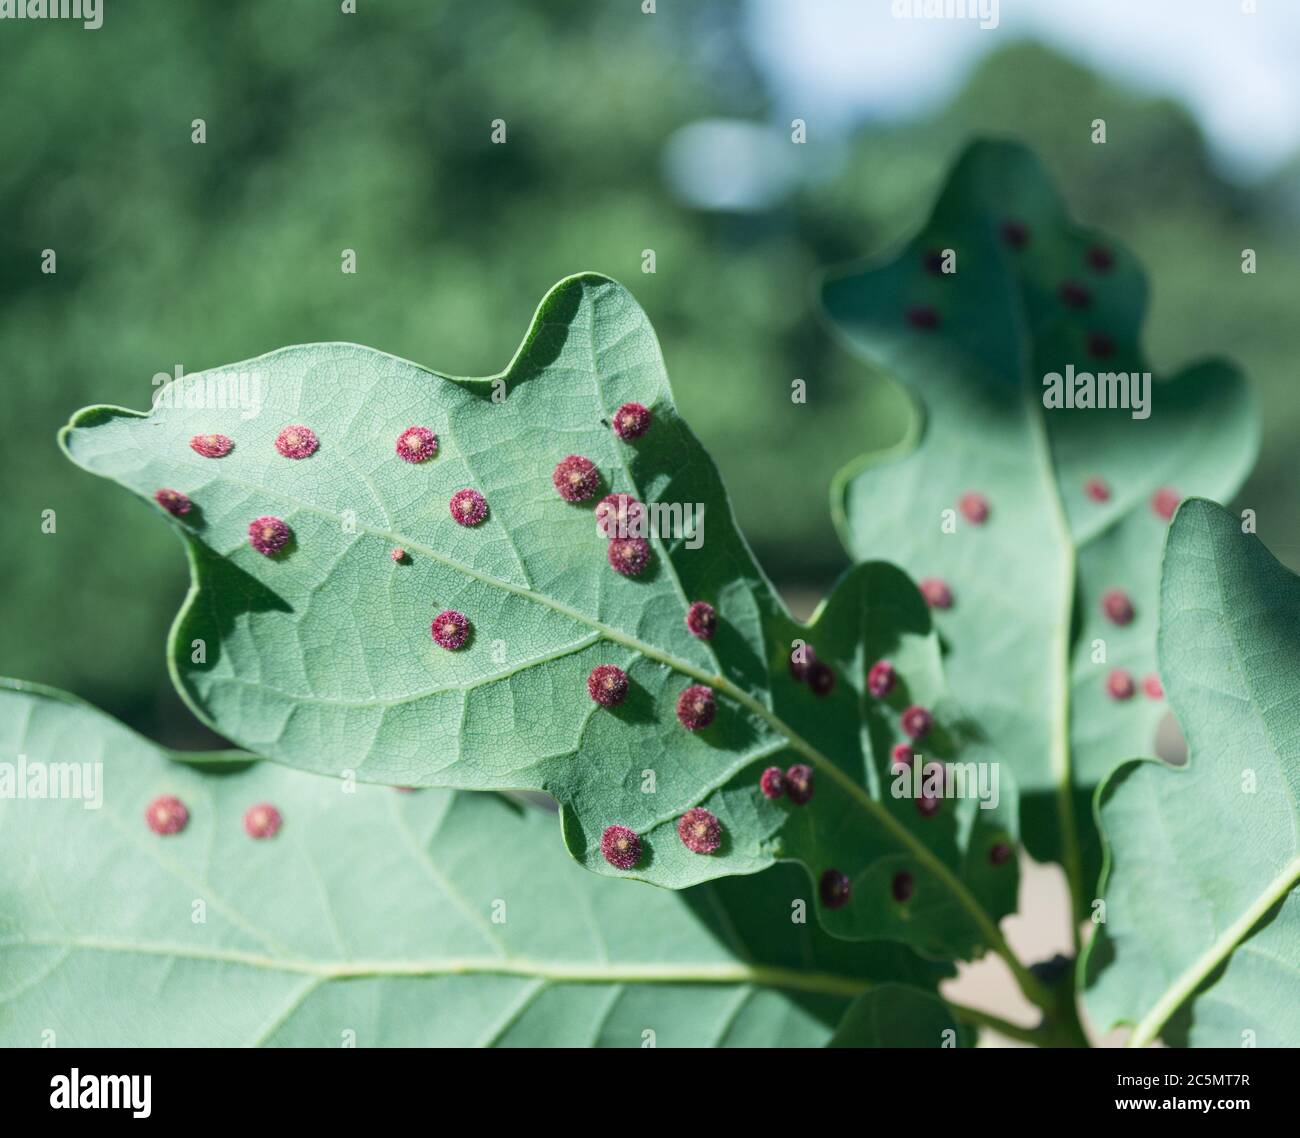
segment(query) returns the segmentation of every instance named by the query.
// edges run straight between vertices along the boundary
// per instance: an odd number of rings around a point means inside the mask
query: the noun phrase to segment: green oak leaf
[[[1257,421],[1244,379],[1228,363],[1206,362],[1151,384],[1148,418],[1133,418],[1131,409],[1044,408],[1043,376],[1056,372],[1149,372],[1139,341],[1146,300],[1145,279],[1132,253],[1071,221],[1057,192],[1034,156],[1016,144],[981,141],[962,154],[924,227],[896,255],[828,276],[821,291],[825,312],[855,350],[908,386],[918,407],[912,435],[891,451],[864,456],[841,473],[831,492],[843,541],[856,559],[888,558],[918,579],[939,578],[949,585],[953,604],[936,616],[951,690],[980,722],[992,750],[1013,767],[1020,788],[1024,843],[1036,859],[1061,861],[1082,909],[1101,863],[1090,807],[1092,790],[1120,758],[1150,751],[1165,703],[1144,693],[1144,680],[1156,674],[1156,607],[1159,553],[1167,524],[1154,505],[1158,491],[1228,498],[1251,469],[1257,445]],[[1136,614],[1122,627],[1103,616],[1102,599],[1113,588],[1128,594]],[[1106,684],[1112,668],[1131,673],[1137,693],[1123,702],[1109,697]],[[980,525],[957,508],[970,493],[983,495],[990,509]],[[955,254],[955,274],[940,272],[945,249]]]
[[[31,776],[37,765],[101,763],[101,798],[0,798],[0,1044],[79,1046],[603,1045],[762,1046],[823,1044],[856,997],[882,984],[907,994],[906,982],[930,989],[952,970],[891,943],[851,944],[790,917],[804,877],[793,865],[675,892],[613,882],[581,871],[555,847],[549,814],[493,795],[434,791],[410,793],[316,777],[232,753],[171,755],[88,705],[50,689],[0,680],[0,756]],[[143,813],[161,794],[178,796],[190,812],[187,827],[170,837],[150,832]],[[255,841],[243,831],[243,813],[255,803],[272,803],[284,819],[276,837]]]
[[[1160,663],[1172,706],[1188,739],[1190,756],[1181,769],[1154,760],[1131,762],[1114,772],[1097,793],[1097,815],[1106,845],[1105,916],[1083,962],[1086,1010],[1099,1027],[1135,1024],[1131,1045],[1145,1045],[1158,1036],[1174,1046],[1300,1046],[1300,674],[1300,579],[1277,561],[1241,521],[1214,503],[1192,499],[1181,505],[1168,535],[1161,586]]]
[[[827,1046],[838,1048],[882,1047],[921,1048],[953,1047],[971,1044],[970,1030],[960,1026],[949,1007],[938,997],[917,987],[895,983],[885,983],[872,988],[853,1002]]]
[[[956,759],[974,729],[944,691],[937,637],[915,585],[889,564],[852,569],[808,629],[791,619],[739,534],[716,468],[675,411],[659,346],[645,315],[622,286],[593,274],[563,280],[546,296],[516,357],[499,377],[453,379],[368,348],[338,343],[287,348],[222,371],[259,377],[262,404],[256,416],[189,398],[221,373],[202,373],[163,390],[150,414],[97,406],[78,413],[60,437],[72,460],[149,500],[160,487],[185,492],[195,509],[173,521],[187,545],[194,585],[173,627],[168,657],[177,687],[201,718],[245,749],[302,769],[400,785],[545,790],[561,803],[565,845],[588,869],[614,874],[599,850],[604,827],[623,824],[640,834],[644,854],[628,875],[675,889],[793,859],[807,866],[821,918],[839,936],[900,939],[935,955],[969,956],[991,946],[1008,956],[995,922],[1015,907],[1015,859],[993,867],[989,850],[1018,840],[1014,789],[1004,780],[997,809],[979,809],[973,797],[949,801],[931,818],[889,792],[890,753],[907,700],[934,708],[938,727],[923,741],[927,758]],[[629,492],[647,504],[703,508],[701,529],[651,539],[652,561],[639,578],[613,572],[589,502],[568,504],[551,485],[556,462],[572,452],[596,463],[606,491]],[[806,807],[766,799],[758,787],[763,768],[801,761],[815,767],[816,795]],[[701,806],[722,820],[723,844],[711,855],[691,853],[677,837],[677,819]],[[791,676],[791,652],[805,639],[838,676],[834,691],[821,697]],[[717,718],[705,731],[687,732],[674,714],[679,693],[698,683],[716,692]],[[586,677],[601,663],[625,668],[631,686],[626,702],[606,710],[589,699]],[[250,549],[246,527],[260,515],[280,516],[293,528],[294,543],[274,559]],[[474,636],[461,651],[445,651],[430,640],[430,619],[446,608],[468,615]],[[398,459],[394,440],[411,424],[430,427],[441,440],[437,457],[416,465]],[[643,437],[624,442],[609,429],[612,413],[628,400],[650,407],[655,421]],[[464,486],[482,491],[490,512],[481,526],[461,527],[449,516],[449,497]],[[273,440],[292,423],[315,430],[320,450],[297,462],[277,455]],[[883,656],[894,660],[902,680],[888,701],[864,696],[866,669]],[[832,868],[853,880],[853,899],[838,910],[822,906],[815,883]],[[692,636],[683,618],[697,599],[715,605],[720,623],[711,641]],[[227,457],[207,460],[189,448],[190,437],[214,431],[235,439]],[[911,898],[896,903],[890,887],[900,872],[913,876]]]

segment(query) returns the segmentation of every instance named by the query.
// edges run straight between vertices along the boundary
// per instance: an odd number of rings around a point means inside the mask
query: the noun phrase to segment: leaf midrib
[[[603,962],[575,963],[538,961],[528,957],[465,956],[427,959],[349,960],[319,961],[297,956],[278,957],[236,949],[196,949],[188,945],[163,942],[135,942],[83,937],[0,940],[0,948],[41,948],[157,956],[203,962],[239,965],[262,970],[305,975],[328,981],[367,978],[410,978],[477,975],[494,975],[540,979],[550,983],[720,984],[752,985],[789,991],[853,997],[873,987],[872,981],[826,972],[811,972],[774,966],[726,962],[696,962],[669,964],[658,962]]]

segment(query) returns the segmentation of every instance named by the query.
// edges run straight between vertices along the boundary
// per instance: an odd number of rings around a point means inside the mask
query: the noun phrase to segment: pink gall
[[[245,830],[250,837],[261,840],[275,837],[281,827],[283,820],[281,813],[274,805],[267,803],[259,803],[250,807],[244,815],[243,822]]]
[[[223,457],[230,452],[234,444],[232,439],[222,434],[213,433],[193,436],[189,444],[192,450],[204,457],[214,459]]]
[[[1068,280],[1063,282],[1058,291],[1058,296],[1064,306],[1076,309],[1085,309],[1091,305],[1091,293],[1086,287],[1075,281]]]
[[[911,767],[915,757],[915,753],[911,745],[904,743],[898,743],[891,749],[891,771],[895,774],[902,773]]]
[[[395,444],[395,451],[400,458],[409,463],[421,463],[435,456],[439,449],[439,441],[433,431],[423,426],[410,426],[399,435]]]
[[[564,500],[573,503],[585,501],[591,498],[600,487],[600,471],[588,458],[576,455],[570,455],[559,461],[552,474],[553,485]]]
[[[988,855],[989,864],[995,867],[1001,866],[1009,860],[1012,854],[1012,848],[1008,843],[999,841],[994,844],[989,850]]]
[[[470,623],[463,613],[455,610],[444,610],[431,623],[431,635],[439,646],[451,652],[463,647],[469,636],[471,628]]]
[[[807,681],[809,672],[813,665],[817,663],[817,657],[812,647],[806,644],[802,644],[792,650],[789,667],[791,676],[796,682],[803,683]]]
[[[248,531],[249,543],[259,553],[268,557],[276,556],[292,539],[292,530],[282,519],[272,516],[262,516],[249,523]]]
[[[1010,248],[1018,251],[1027,247],[1030,241],[1030,232],[1028,226],[1021,220],[1014,218],[1005,218],[1000,226],[1000,235],[1004,244]]]
[[[1156,700],[1161,700],[1164,696],[1164,691],[1162,683],[1158,675],[1154,673],[1146,675],[1143,681],[1143,689],[1144,693],[1149,699]]]
[[[759,782],[760,790],[766,798],[773,800],[784,796],[786,789],[785,773],[778,767],[770,767],[763,771]]]
[[[937,329],[941,323],[941,318],[937,309],[929,305],[918,305],[908,309],[905,314],[905,319],[910,326],[920,331],[931,331]]]
[[[710,854],[716,851],[721,844],[722,828],[718,819],[710,811],[697,807],[689,810],[679,819],[677,827],[679,838],[688,849],[697,854]]]
[[[1156,515],[1166,521],[1171,521],[1181,501],[1181,496],[1173,489],[1165,487],[1156,491],[1151,500],[1151,508]]]
[[[181,492],[166,487],[155,491],[154,498],[158,505],[171,514],[178,517],[188,514],[192,508],[192,503],[188,496]]]
[[[967,492],[960,497],[958,507],[964,518],[973,524],[982,525],[988,520],[990,509],[988,501],[984,495],[977,492]]]
[[[604,830],[601,840],[601,852],[606,861],[615,868],[625,870],[634,868],[640,860],[642,851],[640,840],[636,833],[627,827],[619,825],[611,825]]]
[[[819,880],[819,894],[823,905],[830,909],[839,909],[850,901],[852,888],[850,879],[844,873],[832,868],[824,871]]]
[[[599,502],[594,510],[598,530],[602,536],[610,539],[635,537],[644,534],[646,513],[644,505],[628,493],[609,494]]]
[[[148,805],[145,812],[146,822],[150,830],[159,835],[174,835],[184,829],[189,819],[188,809],[180,799],[171,795],[164,795],[154,798]]]
[[[931,712],[923,706],[917,705],[911,705],[903,712],[900,722],[903,730],[913,741],[922,738],[929,732],[933,725],[933,718]]]
[[[683,690],[679,696],[676,705],[676,715],[682,726],[691,731],[703,730],[713,722],[716,714],[716,704],[714,694],[708,687],[701,685],[692,685]]]
[[[953,602],[953,594],[948,584],[943,579],[931,577],[922,579],[917,585],[924,599],[931,609],[944,610],[951,609]]]
[[[942,801],[939,797],[928,794],[923,794],[915,799],[918,813],[925,818],[933,817],[938,813]]]
[[[393,562],[400,564],[405,562],[407,558],[407,554],[405,550],[399,547],[395,547],[390,552],[390,557]]]
[[[274,444],[278,453],[284,457],[297,460],[309,457],[318,449],[319,441],[314,431],[303,425],[291,425],[283,428],[278,435]]]
[[[1115,353],[1116,347],[1114,340],[1106,333],[1093,331],[1088,334],[1086,340],[1086,347],[1089,354],[1094,358],[1103,359],[1111,357]]]
[[[462,526],[469,527],[477,526],[486,518],[488,511],[487,502],[481,493],[471,488],[464,488],[453,494],[449,503],[449,510],[453,519]]]
[[[1108,483],[1103,479],[1096,476],[1085,481],[1084,493],[1090,500],[1096,503],[1105,503],[1110,499],[1111,493]]]
[[[836,683],[836,675],[833,669],[823,661],[817,660],[809,667],[806,681],[809,687],[816,696],[823,697],[830,694]]]
[[[590,698],[603,707],[613,707],[623,702],[629,690],[629,681],[625,671],[613,665],[605,664],[594,667],[588,676],[587,687]]]
[[[1101,609],[1106,618],[1118,626],[1126,626],[1133,621],[1135,614],[1134,607],[1131,600],[1122,589],[1111,589],[1104,594],[1101,600]]]
[[[1115,668],[1108,674],[1106,685],[1108,695],[1113,699],[1119,701],[1125,701],[1131,699],[1135,693],[1135,685],[1132,675],[1125,669]]]
[[[704,640],[712,640],[717,628],[717,614],[712,605],[702,601],[696,601],[690,605],[685,617],[685,625],[692,635]]]
[[[813,796],[814,790],[814,770],[806,764],[795,764],[788,768],[785,774],[785,780],[787,793],[791,801],[796,805],[802,806],[807,804]]]
[[[620,439],[627,441],[639,438],[649,430],[653,417],[649,409],[640,403],[628,402],[619,407],[612,417],[612,429]]]
[[[886,697],[894,690],[897,680],[897,674],[891,662],[887,660],[880,660],[873,664],[869,670],[867,678],[867,687],[870,694],[875,698],[882,699]]]
[[[651,552],[648,541],[643,538],[620,538],[610,541],[607,551],[607,560],[611,567],[623,576],[632,577],[639,576],[649,563]]]
[[[1114,263],[1114,257],[1110,250],[1103,246],[1094,243],[1087,251],[1086,258],[1089,267],[1098,272],[1103,273],[1109,272]]]

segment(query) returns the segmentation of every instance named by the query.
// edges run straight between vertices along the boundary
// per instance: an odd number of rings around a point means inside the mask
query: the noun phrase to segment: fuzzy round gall
[[[1013,249],[1018,251],[1027,247],[1030,240],[1030,232],[1028,226],[1020,220],[1015,218],[1008,218],[1003,220],[1000,227],[1000,235],[1004,244]]]
[[[1103,273],[1109,272],[1114,263],[1114,257],[1110,250],[1103,246],[1094,244],[1088,250],[1086,256],[1089,267],[1098,272]]]
[[[691,634],[703,640],[712,640],[717,628],[717,614],[712,605],[702,601],[696,601],[690,605],[685,617],[685,624]]]
[[[303,425],[289,425],[282,429],[275,440],[275,447],[279,454],[287,458],[297,460],[307,458],[318,449],[319,441],[314,431]]]
[[[716,704],[714,694],[708,687],[701,685],[692,685],[683,690],[679,696],[676,705],[676,715],[682,726],[691,731],[703,730],[713,722],[716,714]]]
[[[891,749],[891,769],[893,774],[899,774],[910,768],[915,758],[915,753],[911,745],[904,743],[898,743]]]
[[[836,869],[831,868],[824,871],[819,880],[819,893],[822,903],[826,908],[833,909],[841,908],[850,900],[852,888],[850,879],[843,873]]]
[[[1090,500],[1096,503],[1105,503],[1110,499],[1111,493],[1108,483],[1103,479],[1096,476],[1085,481],[1084,493]]]
[[[557,464],[552,475],[552,480],[556,490],[564,500],[573,503],[585,501],[591,498],[600,487],[600,474],[598,468],[586,457],[575,455],[568,455]]]
[[[914,890],[914,879],[908,871],[900,871],[891,879],[891,894],[894,900],[900,904],[906,903],[912,897]]]
[[[209,434],[197,435],[192,437],[189,444],[192,450],[204,457],[214,459],[223,457],[230,452],[234,444],[231,438],[222,434],[213,433]]]
[[[697,807],[689,810],[679,819],[677,829],[679,837],[684,845],[695,854],[710,854],[717,850],[721,843],[722,828],[718,818],[706,809]]]
[[[632,577],[640,575],[649,563],[651,552],[648,541],[643,538],[619,538],[610,541],[607,551],[607,560],[611,567],[623,576]]]
[[[274,805],[267,803],[259,803],[250,807],[244,814],[243,823],[245,830],[250,837],[261,840],[275,837],[281,827],[283,820],[281,813]]]
[[[811,665],[808,671],[806,682],[816,696],[823,697],[829,694],[834,689],[836,682],[836,675],[833,669],[823,661],[818,660]]]
[[[807,804],[813,796],[814,790],[814,771],[808,764],[795,764],[788,768],[785,774],[785,780],[788,797],[796,805],[802,806]]]
[[[1005,863],[1010,859],[1012,852],[1011,846],[1008,843],[999,841],[994,844],[989,850],[988,855],[989,862],[992,866],[997,867]]]
[[[286,546],[292,537],[292,530],[282,519],[272,516],[264,516],[253,520],[248,527],[249,544],[259,553],[268,557],[274,556]]]
[[[160,835],[173,835],[184,829],[189,819],[188,809],[180,799],[171,795],[164,795],[154,798],[148,805],[145,812],[146,823],[151,831]]]
[[[1163,487],[1156,491],[1151,500],[1151,508],[1156,515],[1166,521],[1171,521],[1181,501],[1181,496],[1173,488]]]
[[[983,494],[976,492],[967,492],[962,495],[958,503],[958,508],[965,519],[972,524],[982,525],[988,520],[990,509],[988,500]]]
[[[1154,673],[1150,673],[1143,680],[1143,690],[1145,695],[1152,700],[1161,700],[1164,696],[1164,691],[1162,683],[1158,675]]]
[[[948,584],[942,578],[930,577],[918,581],[918,587],[929,608],[943,610],[951,609],[953,602],[953,594]]]
[[[434,640],[440,647],[452,651],[460,649],[468,640],[471,624],[463,614],[455,610],[444,610],[431,623],[431,634]]]
[[[188,514],[192,508],[192,503],[188,496],[181,492],[170,488],[161,488],[154,493],[154,498],[158,505],[171,514],[178,517]]]
[[[486,500],[479,491],[469,488],[465,488],[453,493],[449,503],[449,510],[452,518],[462,526],[471,527],[479,525],[487,516],[488,508]]]
[[[1113,355],[1116,349],[1115,342],[1108,334],[1101,332],[1092,332],[1087,335],[1086,342],[1087,350],[1092,357],[1101,359],[1108,358]]]
[[[395,563],[403,563],[406,559],[407,555],[405,550],[399,547],[395,547],[390,552],[390,558]]]
[[[1116,668],[1108,674],[1106,684],[1107,693],[1113,700],[1124,701],[1131,699],[1135,693],[1135,684],[1132,676],[1126,669]]]
[[[897,680],[897,674],[891,662],[887,660],[879,660],[872,665],[868,672],[867,681],[868,692],[874,697],[884,699],[894,690]]]
[[[628,402],[619,407],[612,417],[611,425],[616,435],[621,439],[627,441],[639,438],[649,430],[653,417],[649,409],[640,403]]]
[[[940,326],[941,318],[937,309],[929,305],[917,305],[909,308],[905,314],[905,319],[910,326],[921,331],[931,331],[936,329]]]
[[[626,493],[615,493],[606,496],[597,505],[594,512],[598,530],[601,535],[609,539],[635,537],[645,534],[645,506],[631,495]]]
[[[628,693],[629,681],[625,671],[613,665],[604,664],[594,667],[588,676],[587,687],[590,698],[601,706],[612,707],[622,703]]]
[[[902,729],[908,737],[914,740],[922,738],[929,732],[933,725],[933,716],[927,708],[919,705],[910,705],[903,713],[900,721]]]
[[[803,683],[807,681],[809,672],[813,665],[818,661],[813,648],[805,644],[792,650],[789,667],[791,676],[796,682]]]
[[[786,791],[785,773],[778,767],[769,767],[763,771],[759,781],[760,790],[766,798],[773,800],[783,797]]]
[[[932,817],[938,813],[942,800],[938,797],[933,795],[923,794],[915,799],[918,813],[924,818],[928,818]]]
[[[634,831],[622,825],[611,825],[604,829],[601,840],[601,852],[606,861],[615,868],[625,870],[634,868],[641,858],[641,846],[640,839]]]
[[[421,463],[437,454],[439,447],[438,439],[432,430],[423,426],[410,426],[399,435],[395,444],[395,451],[400,458],[409,463]]]
[[[1118,626],[1125,626],[1131,623],[1135,615],[1134,607],[1131,600],[1123,590],[1117,588],[1106,591],[1101,600],[1101,610],[1108,620]]]
[[[1058,296],[1064,306],[1076,309],[1085,309],[1091,305],[1091,293],[1086,287],[1073,280],[1064,281],[1058,290]]]

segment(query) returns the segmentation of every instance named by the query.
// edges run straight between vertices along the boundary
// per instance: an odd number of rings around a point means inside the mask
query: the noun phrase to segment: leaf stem
[[[960,1021],[971,1026],[987,1028],[1011,1039],[1030,1044],[1041,1045],[1043,1040],[1040,1028],[1021,1027],[993,1014],[949,1000],[945,1000],[951,1010]]]

